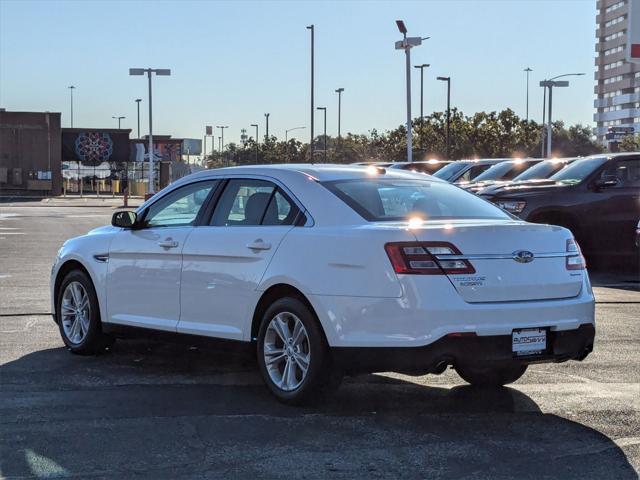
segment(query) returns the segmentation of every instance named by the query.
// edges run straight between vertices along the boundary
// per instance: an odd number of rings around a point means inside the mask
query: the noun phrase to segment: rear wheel
[[[258,335],[257,348],[258,365],[264,381],[271,392],[282,402],[294,405],[307,403],[336,388],[342,378],[342,373],[334,367],[326,340],[314,313],[298,298],[287,297],[275,301],[267,310],[263,316]]]
[[[114,343],[113,338],[102,333],[98,301],[92,281],[84,271],[78,270],[73,270],[64,277],[60,287],[56,304],[56,316],[61,336],[65,344],[73,353],[84,354],[96,354]]]
[[[455,367],[459,376],[469,384],[479,386],[491,386],[496,387],[512,383],[519,379],[527,370],[527,365],[515,364],[509,364],[497,366],[462,366],[458,365]]]

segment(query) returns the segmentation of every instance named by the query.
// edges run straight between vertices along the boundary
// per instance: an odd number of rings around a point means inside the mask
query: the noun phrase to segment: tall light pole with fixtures
[[[526,121],[528,121],[529,113],[529,75],[531,71],[534,71],[529,67],[528,67],[523,71],[526,72]]]
[[[313,162],[314,148],[314,117],[315,113],[314,108],[314,36],[315,28],[313,24],[306,27],[310,31],[311,39],[311,77],[310,88],[311,92],[310,117],[310,142],[309,146],[310,154],[310,161]]]
[[[570,73],[557,76],[550,79],[541,81],[539,85],[548,90],[548,110],[547,133],[547,157],[551,158],[552,142],[552,101],[553,87],[569,87],[569,81],[557,81],[557,79],[570,76],[582,76],[586,73]]]
[[[413,68],[420,69],[420,119],[421,147],[425,146],[424,145],[423,133],[424,123],[424,114],[423,110],[424,104],[424,97],[423,93],[424,87],[424,69],[429,67],[431,64],[422,64],[420,65],[415,65]]]
[[[265,142],[266,144],[269,140],[269,121],[270,113],[264,113],[266,125],[265,136]]]
[[[139,98],[135,100],[135,101],[137,105],[137,137],[140,138],[140,102],[143,100]]]
[[[411,73],[410,69],[411,65],[410,56],[410,48],[421,45],[423,38],[419,37],[407,37],[407,30],[403,20],[397,20],[396,24],[399,30],[403,35],[403,40],[395,42],[395,50],[404,50],[406,59],[406,86],[407,108],[407,122],[406,126],[407,130],[407,158],[408,162],[412,162],[412,129],[411,106]],[[428,36],[423,39],[429,38]]]
[[[149,111],[149,132],[148,141],[149,163],[149,194],[152,195],[155,191],[154,159],[152,124],[152,74],[154,73],[158,76],[171,76],[171,69],[135,68],[129,68],[129,75],[138,76],[142,76],[146,73],[148,77]]]
[[[338,93],[338,145],[340,148],[341,144],[341,95],[344,90],[345,89],[341,87],[341,88],[336,89],[335,92]]]
[[[258,157],[259,137],[259,128],[258,124],[251,124],[252,127],[255,127],[256,132],[255,141],[256,146],[255,151],[255,162],[257,165],[258,161]]]
[[[73,128],[73,91],[76,87],[72,85],[68,87],[70,91],[70,127]]]
[[[127,118],[124,116],[112,116],[112,119],[116,119],[118,122],[118,129],[122,128],[121,127],[121,120]]]
[[[285,143],[288,142],[288,134],[290,131],[301,130],[299,129],[304,129],[307,127],[303,126],[297,126],[299,127],[295,127],[288,129],[285,130]]]
[[[324,161],[326,164],[327,160],[327,138],[326,129],[327,121],[326,123],[327,115],[327,107],[317,107],[317,110],[319,110],[323,111],[324,115],[324,143],[323,141],[324,149]]]
[[[431,65],[429,64],[423,64],[419,65],[415,65],[414,68],[419,69],[420,69],[420,117],[422,121],[424,117],[423,108],[423,104],[424,106],[423,100],[424,96],[423,96],[424,74],[424,69],[429,67]]]
[[[295,127],[288,129],[285,130],[285,146],[287,153],[287,160],[289,163],[289,148],[287,144],[288,142],[288,133],[291,131],[299,130],[307,128],[304,126],[297,126],[299,127]]]
[[[437,77],[437,80],[442,81],[447,81],[447,101],[446,124],[446,149],[447,159],[450,160],[450,96],[451,88],[450,90],[451,81],[451,77]]]
[[[224,152],[223,154],[224,148],[224,129],[226,128],[230,128],[227,126],[217,126],[215,127],[221,130],[221,138],[220,136],[221,141],[220,152],[222,156],[223,162],[225,161],[224,156]]]

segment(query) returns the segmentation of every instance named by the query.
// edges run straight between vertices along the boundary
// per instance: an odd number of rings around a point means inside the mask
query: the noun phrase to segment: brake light
[[[584,270],[586,267],[586,261],[584,257],[581,252],[580,248],[577,242],[573,239],[568,239],[566,243],[566,250],[569,254],[566,258],[566,270]]]
[[[460,251],[453,245],[447,242],[395,242],[385,244],[385,250],[396,273],[405,274],[441,275],[446,274],[468,274],[475,273],[475,269],[468,260],[448,257],[461,255]]]

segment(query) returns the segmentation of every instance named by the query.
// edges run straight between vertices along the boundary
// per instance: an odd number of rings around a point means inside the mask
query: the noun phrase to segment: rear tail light
[[[462,253],[453,245],[447,242],[395,242],[384,245],[386,252],[396,273],[405,274],[441,275],[446,274],[468,274],[475,273],[475,269],[468,260],[456,258],[446,258],[450,256],[458,256]]]
[[[566,250],[568,254],[566,258],[566,270],[584,270],[586,267],[586,263],[585,259],[582,254],[579,246],[574,239],[568,239],[566,243]]]

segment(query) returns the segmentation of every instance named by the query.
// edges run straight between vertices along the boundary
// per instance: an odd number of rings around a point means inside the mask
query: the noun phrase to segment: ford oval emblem
[[[512,257],[516,262],[523,263],[529,263],[533,261],[534,259],[534,255],[532,252],[524,250],[519,250],[514,252],[513,251]]]

